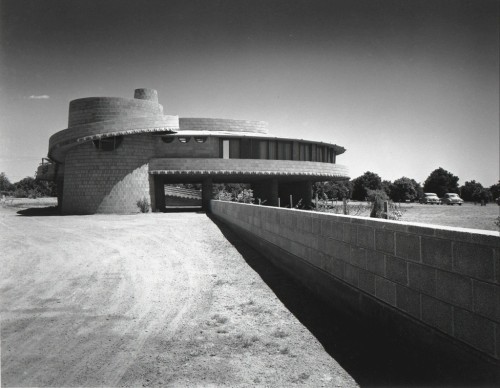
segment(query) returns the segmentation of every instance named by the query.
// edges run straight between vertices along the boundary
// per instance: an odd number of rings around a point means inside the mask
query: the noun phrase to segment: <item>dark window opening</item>
[[[161,138],[164,143],[172,143],[174,139],[174,137],[172,136],[164,136]]]
[[[194,137],[194,141],[197,143],[202,143],[206,142],[207,138],[208,137]]]
[[[113,137],[109,137],[96,140],[93,140],[93,145],[98,149],[104,151],[112,151],[118,148],[121,144],[123,140],[123,136],[117,136]]]

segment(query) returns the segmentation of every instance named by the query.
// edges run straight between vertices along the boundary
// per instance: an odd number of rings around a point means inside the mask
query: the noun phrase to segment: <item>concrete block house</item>
[[[290,194],[306,203],[311,202],[311,187],[313,182],[348,178],[347,168],[336,163],[337,156],[345,152],[344,148],[334,144],[268,135],[268,123],[256,121],[204,118],[183,118],[164,114],[163,106],[159,104],[157,90],[136,88],[133,99],[116,97],[90,97],[70,101],[68,127],[50,136],[48,158],[38,167],[37,178],[57,182],[59,207],[62,214],[124,213],[139,212],[137,201],[144,198],[150,201],[153,211],[162,211],[165,207],[165,184],[202,183],[202,208],[208,209],[213,183],[250,183],[255,197],[265,200],[267,205],[278,205],[278,197],[282,206],[288,206]]]

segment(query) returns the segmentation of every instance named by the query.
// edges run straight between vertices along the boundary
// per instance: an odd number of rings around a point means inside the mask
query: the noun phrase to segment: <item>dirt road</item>
[[[282,304],[205,214],[189,213],[153,214],[122,216],[107,215],[85,216],[22,216],[15,214],[18,209],[0,208],[0,240],[1,350],[2,386],[289,386],[293,385],[350,387],[357,384],[324,350],[318,342]]]

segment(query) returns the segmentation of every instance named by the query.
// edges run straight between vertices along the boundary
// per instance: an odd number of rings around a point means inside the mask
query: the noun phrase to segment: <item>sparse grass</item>
[[[272,335],[277,338],[284,338],[290,335],[281,329],[279,328],[275,330]]]
[[[402,215],[400,221],[424,223],[434,225],[447,226],[498,231],[498,227],[495,225],[495,221],[499,215],[500,207],[494,203],[490,203],[485,206],[475,205],[472,203],[465,203],[461,206],[436,205],[413,203],[401,203],[400,208]],[[369,217],[369,212],[359,212],[357,215],[355,209],[362,208],[365,203],[352,201],[348,203],[348,207],[354,209],[349,214]]]
[[[294,383],[303,383],[307,380],[308,380],[310,376],[308,373],[302,372],[296,377],[294,377],[290,380]]]
[[[211,317],[212,322],[210,323],[218,325],[222,325],[228,322],[228,318],[223,316],[219,314],[216,314]]]

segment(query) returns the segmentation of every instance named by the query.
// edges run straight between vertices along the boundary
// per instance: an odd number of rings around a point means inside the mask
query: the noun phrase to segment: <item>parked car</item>
[[[436,193],[424,193],[424,196],[425,197],[421,198],[420,203],[425,204],[441,204],[441,200],[439,198]]]
[[[446,193],[442,199],[441,200],[442,203],[447,205],[451,205],[458,204],[460,207],[464,201],[460,198],[458,194],[454,193]]]

